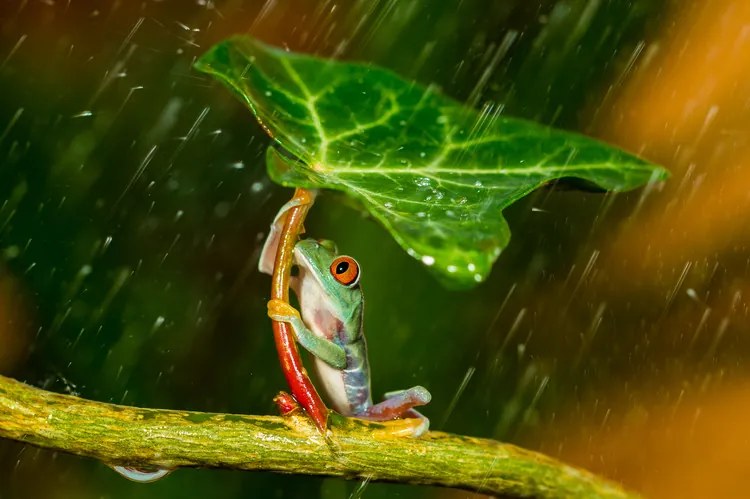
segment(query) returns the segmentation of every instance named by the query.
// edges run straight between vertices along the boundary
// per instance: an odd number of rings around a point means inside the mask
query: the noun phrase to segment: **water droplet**
[[[266,91],[265,94],[265,96],[269,97],[273,94],[269,91]]]
[[[483,183],[480,181],[478,180],[474,182],[474,186],[478,188],[479,188],[483,187]]]
[[[102,248],[102,250],[106,250],[110,245],[111,244],[113,239],[112,236],[107,236],[104,241]]]
[[[472,272],[476,270],[476,268],[475,264],[471,263],[470,262],[467,266],[467,269]]]
[[[393,207],[393,203],[389,202],[385,202],[384,205],[385,208],[387,209],[391,209]]]
[[[448,122],[448,117],[444,115],[440,115],[436,120],[438,124],[444,124]]]
[[[481,282],[482,280],[482,276],[479,274],[474,274],[474,280],[477,282]]]
[[[458,270],[457,266],[453,265],[448,265],[447,267],[447,271],[450,273],[454,273]]]
[[[417,254],[415,250],[412,248],[408,248],[407,250],[407,254],[410,256],[415,258]]]
[[[225,218],[228,214],[231,208],[229,203],[227,202],[218,202],[214,209],[214,214],[219,218]]]
[[[88,110],[86,110],[71,116],[74,118],[89,117],[93,115],[92,111]]]
[[[243,161],[238,161],[233,163],[229,166],[234,169],[240,170],[245,168],[245,165]]]
[[[165,317],[161,316],[158,316],[155,321],[152,327],[152,333],[158,330],[165,322]]]
[[[17,246],[13,245],[8,247],[4,250],[4,255],[6,259],[12,259],[17,257],[20,253],[20,248]]]
[[[426,217],[426,213],[424,212],[419,212],[415,215],[419,218],[422,218]]]
[[[256,193],[258,193],[262,191],[263,189],[263,183],[259,182],[254,182],[251,186],[251,192]]]
[[[420,155],[419,153],[420,158],[425,158],[426,156],[426,154],[423,150],[421,153],[420,151]]]
[[[432,266],[435,262],[435,258],[433,256],[425,255],[421,258],[422,263],[428,266]]]
[[[148,483],[153,482],[162,478],[169,474],[173,470],[165,469],[158,469],[155,471],[144,471],[133,467],[115,466],[111,466],[112,469],[124,477],[130,480],[141,483]]]
[[[414,180],[415,184],[419,187],[429,187],[430,185],[430,179],[426,177],[420,177]]]

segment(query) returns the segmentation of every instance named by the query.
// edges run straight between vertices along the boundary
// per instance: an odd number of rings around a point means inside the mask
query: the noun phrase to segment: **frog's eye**
[[[351,287],[355,286],[359,280],[359,266],[355,259],[348,256],[340,256],[333,261],[330,267],[330,272],[336,280],[344,286]]]

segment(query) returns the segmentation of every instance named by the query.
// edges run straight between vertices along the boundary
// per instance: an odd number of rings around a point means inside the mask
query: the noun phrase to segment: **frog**
[[[341,415],[375,421],[383,421],[406,418],[417,418],[422,424],[415,425],[410,436],[419,437],[429,430],[429,420],[414,408],[430,403],[431,393],[421,386],[386,393],[382,402],[372,403],[370,368],[366,341],[363,328],[364,300],[360,279],[362,274],[360,265],[353,257],[339,254],[337,247],[332,241],[307,238],[296,242],[293,253],[293,262],[298,274],[290,278],[290,287],[299,301],[300,311],[285,301],[272,299],[267,303],[268,314],[271,319],[288,323],[297,342],[313,356],[315,370],[322,386],[322,390],[332,408]],[[262,273],[272,274],[276,252],[288,210],[304,202],[313,203],[314,197],[306,200],[294,199],[282,206],[272,225],[261,254],[258,267]]]

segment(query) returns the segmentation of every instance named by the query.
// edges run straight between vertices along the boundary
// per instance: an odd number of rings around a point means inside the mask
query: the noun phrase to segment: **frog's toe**
[[[408,400],[412,402],[411,406],[418,406],[427,405],[431,400],[431,393],[425,388],[421,386],[415,386],[405,390],[400,390],[388,392],[383,396],[387,400],[389,399],[400,398]]]
[[[409,409],[404,415],[404,417],[412,418],[419,421],[421,423],[415,426],[414,432],[411,437],[417,438],[423,435],[429,431],[430,423],[429,419],[414,409]]]
[[[295,308],[285,301],[277,299],[271,299],[267,305],[267,312],[269,317],[276,321],[288,322],[295,318],[299,318],[299,313]]]

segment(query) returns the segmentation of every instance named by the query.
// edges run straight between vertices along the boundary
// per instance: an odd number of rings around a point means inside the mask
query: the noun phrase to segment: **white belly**
[[[315,358],[315,367],[324,391],[325,397],[335,411],[345,416],[352,416],[350,401],[347,398],[347,394],[344,379],[344,372],[334,368],[317,358]]]

